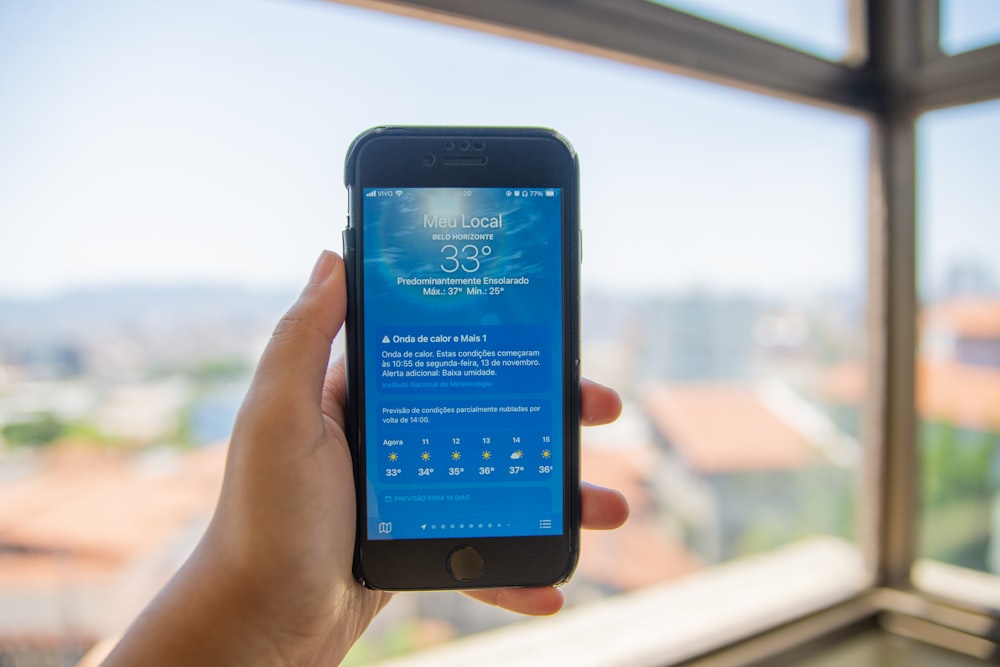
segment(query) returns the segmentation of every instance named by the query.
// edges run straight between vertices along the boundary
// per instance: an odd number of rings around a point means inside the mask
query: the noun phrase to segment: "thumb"
[[[295,401],[304,400],[313,405],[319,405],[333,340],[344,322],[347,300],[343,261],[336,253],[324,250],[316,262],[309,280],[296,302],[279,321],[260,360],[254,380],[255,388],[275,398],[283,398]]]

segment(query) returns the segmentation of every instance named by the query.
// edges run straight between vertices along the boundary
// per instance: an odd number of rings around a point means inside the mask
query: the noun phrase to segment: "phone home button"
[[[457,580],[461,582],[470,582],[479,577],[483,570],[485,562],[483,557],[475,548],[468,546],[460,546],[453,550],[448,557],[447,562],[447,568],[451,575]]]

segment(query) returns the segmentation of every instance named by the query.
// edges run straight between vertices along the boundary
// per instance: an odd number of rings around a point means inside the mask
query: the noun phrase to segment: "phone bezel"
[[[349,294],[347,350],[347,426],[354,464],[357,516],[354,574],[367,587],[388,590],[420,590],[552,585],[564,582],[575,568],[579,550],[580,510],[579,488],[580,376],[579,329],[579,277],[580,255],[578,164],[575,152],[565,139],[552,130],[541,128],[382,127],[361,134],[348,150],[344,178],[349,191],[349,217],[344,239]],[[370,187],[562,187],[563,343],[563,434],[563,530],[560,536],[540,536],[367,540],[367,508],[364,406],[363,272],[360,265],[363,254],[363,190]],[[446,565],[449,553],[461,546],[471,546],[482,554],[485,564],[482,576],[466,584],[451,576]],[[486,159],[485,165],[445,158],[464,156]]]

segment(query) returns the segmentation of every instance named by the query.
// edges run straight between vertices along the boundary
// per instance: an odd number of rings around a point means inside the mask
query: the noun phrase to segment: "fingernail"
[[[332,252],[324,249],[321,253],[314,266],[309,280],[309,284],[315,284],[324,282],[331,275],[336,263],[336,255]]]

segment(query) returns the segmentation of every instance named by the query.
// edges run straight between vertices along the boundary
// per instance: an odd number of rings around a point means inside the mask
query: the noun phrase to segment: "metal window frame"
[[[846,62],[833,62],[645,0],[333,0],[347,4],[479,30],[671,72],[864,116],[871,126],[869,213],[869,399],[865,408],[867,455],[863,495],[862,538],[874,585],[864,598],[827,611],[826,624],[810,616],[753,640],[763,656],[827,633],[890,613],[937,624],[955,604],[935,602],[913,590],[911,575],[917,547],[918,468],[915,393],[917,294],[916,126],[919,115],[931,110],[1000,98],[1000,44],[946,57],[939,48],[940,0],[847,0],[851,34]],[[885,590],[920,598],[924,612],[898,611]],[[994,642],[999,620],[984,611],[960,610],[979,615],[987,629],[975,638]],[[705,656],[706,664],[740,664],[726,646],[716,656]],[[741,642],[742,657],[752,642]]]

